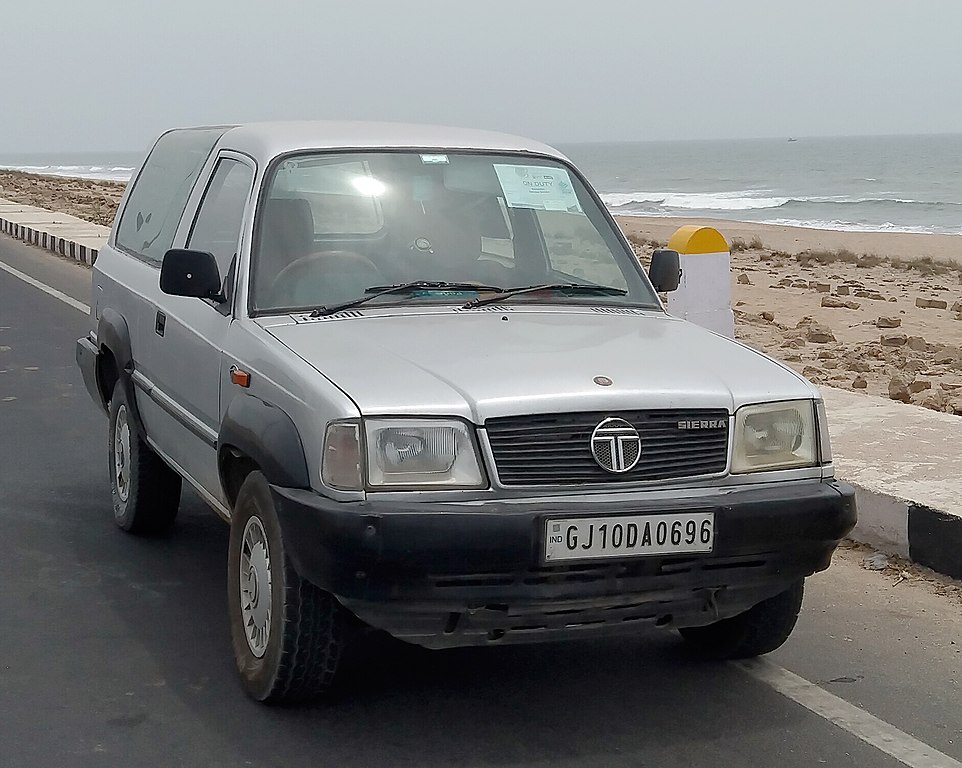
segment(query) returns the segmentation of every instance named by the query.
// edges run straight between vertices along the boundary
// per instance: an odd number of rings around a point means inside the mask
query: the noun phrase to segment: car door
[[[159,272],[164,254],[172,246],[187,209],[194,210],[196,205],[189,202],[207,177],[204,171],[211,164],[214,147],[224,133],[224,128],[168,130],[158,138],[124,196],[118,220],[107,246],[101,250],[94,272],[97,320],[106,311],[119,315],[130,342],[131,370],[140,418],[152,447],[167,456],[167,442],[164,438],[170,416],[149,394],[153,387],[150,355],[154,350],[156,307],[160,299]]]
[[[217,471],[216,446],[221,414],[220,387],[224,341],[233,318],[233,296],[242,226],[250,204],[255,168],[247,156],[223,151],[218,154],[194,216],[182,225],[173,245],[214,254],[221,277],[226,301],[220,301],[164,295],[160,296],[149,320],[154,329],[148,351],[154,388],[150,397],[162,405],[165,413],[164,434],[158,441],[172,461],[190,478],[208,500],[224,503]]]

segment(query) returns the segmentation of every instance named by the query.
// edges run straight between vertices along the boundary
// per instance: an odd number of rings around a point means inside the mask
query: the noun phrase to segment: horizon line
[[[962,130],[956,131],[942,131],[895,133],[833,134],[795,134],[713,137],[657,138],[554,139],[546,139],[547,143],[562,146],[617,144],[692,143],[767,141],[771,140],[786,141],[790,139],[797,140],[896,138],[931,137],[942,136],[946,137],[962,135]],[[109,153],[145,154],[150,145],[145,148],[87,148],[63,150],[43,149],[18,150],[7,152],[0,149],[0,157],[18,155],[86,154]],[[511,130],[493,129],[506,133],[513,133]],[[520,134],[528,138],[537,138],[528,134]]]

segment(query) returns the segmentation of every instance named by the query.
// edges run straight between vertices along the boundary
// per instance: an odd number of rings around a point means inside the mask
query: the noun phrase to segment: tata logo
[[[606,418],[594,429],[590,441],[592,455],[599,466],[611,473],[626,473],[636,466],[641,456],[641,441],[638,431],[628,422],[619,418]]]
[[[727,420],[723,419],[711,419],[707,420],[683,420],[677,422],[677,428],[680,430],[719,429],[724,429],[727,425]]]

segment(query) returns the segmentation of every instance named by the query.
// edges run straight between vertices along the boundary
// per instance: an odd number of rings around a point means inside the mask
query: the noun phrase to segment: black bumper
[[[655,501],[592,499],[581,501],[541,499],[520,502],[452,503],[337,502],[308,491],[272,487],[288,555],[301,575],[332,594],[362,619],[403,639],[434,647],[541,639],[582,631],[627,629],[642,621],[675,626],[696,626],[731,616],[788,587],[794,581],[828,567],[836,545],[856,524],[854,489],[841,482],[801,481],[723,490],[708,496]],[[689,511],[715,512],[715,542],[712,554],[622,558],[569,565],[547,565],[542,561],[545,519],[562,513],[567,517],[621,514],[651,514]]]

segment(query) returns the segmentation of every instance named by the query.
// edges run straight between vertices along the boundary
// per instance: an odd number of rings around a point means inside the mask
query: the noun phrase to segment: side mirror
[[[160,287],[163,292],[170,295],[208,299],[223,303],[225,299],[221,291],[221,280],[215,257],[209,252],[182,249],[171,249],[165,253],[162,263],[160,277]]]
[[[649,277],[656,291],[661,292],[671,292],[678,288],[681,276],[680,259],[677,251],[665,248],[658,248],[653,251],[649,268]]]

